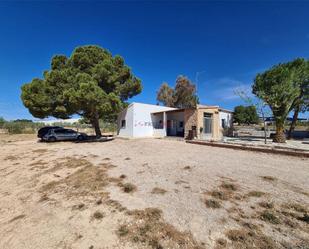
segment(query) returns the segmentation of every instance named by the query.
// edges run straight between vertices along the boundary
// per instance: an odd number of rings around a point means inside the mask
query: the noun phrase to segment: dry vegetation
[[[186,232],[182,232],[178,231],[175,227],[165,222],[162,217],[162,211],[156,208],[147,208],[144,210],[139,210],[129,211],[126,213],[132,217],[131,221],[125,224],[120,225],[117,233],[120,238],[128,240],[134,243],[139,244],[150,247],[156,249],[170,248],[191,249],[201,249],[205,247],[199,244],[193,237],[190,233]]]
[[[152,189],[151,193],[154,194],[165,194],[167,191],[164,189],[162,188],[156,187]]]

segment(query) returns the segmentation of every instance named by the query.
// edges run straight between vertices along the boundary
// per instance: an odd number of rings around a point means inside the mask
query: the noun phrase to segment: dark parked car
[[[45,135],[50,131],[48,130],[61,128],[63,127],[55,126],[47,126],[40,128],[38,131],[38,132],[37,136],[42,139],[44,135]]]
[[[45,134],[42,138],[43,141],[53,142],[57,141],[74,140],[82,141],[86,139],[87,139],[87,134],[78,132],[71,129],[57,128],[55,129],[50,129],[47,134]]]

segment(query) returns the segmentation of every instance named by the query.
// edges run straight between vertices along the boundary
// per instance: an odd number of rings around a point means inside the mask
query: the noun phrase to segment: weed
[[[258,198],[263,196],[264,194],[265,196],[265,193],[260,191],[250,191],[247,195],[247,196],[252,197],[258,197]]]
[[[161,188],[156,187],[152,189],[151,193],[154,194],[165,194],[167,191],[166,190]]]
[[[230,193],[225,191],[226,192],[220,191],[212,191],[208,193],[214,198],[222,200],[226,200],[230,199],[231,195],[230,197]]]
[[[216,208],[220,208],[221,206],[221,204],[217,201],[212,199],[209,199],[205,200],[206,207],[216,209]]]
[[[97,211],[93,214],[93,218],[96,219],[100,220],[104,218],[104,213],[100,212],[101,211]]]
[[[273,182],[271,181],[276,181],[277,179],[277,178],[270,176],[261,176],[262,179],[266,181]]]
[[[267,210],[266,210],[262,212],[260,216],[261,219],[267,222],[274,224],[280,224],[280,221],[278,217],[276,216],[271,212]]]
[[[117,234],[121,237],[128,235],[129,233],[128,227],[125,225],[121,225],[118,229]]]
[[[216,240],[216,244],[215,249],[217,249],[226,248],[227,244],[227,241],[225,239],[221,238],[220,238]]]
[[[298,217],[298,220],[302,221],[308,224],[309,224],[309,215],[307,214],[302,215],[304,216]]]
[[[42,154],[47,152],[49,150],[45,149],[35,149],[37,150],[32,150],[33,153],[37,153]]]
[[[223,182],[221,185],[221,187],[227,190],[231,191],[235,191],[239,188],[235,185],[236,184],[230,183]]]
[[[133,184],[129,183],[125,183],[123,184],[119,184],[122,188],[122,190],[126,193],[130,193],[136,191],[137,187]]]
[[[301,205],[302,204],[294,203],[287,203],[283,205],[284,208],[291,209],[295,210],[296,212],[305,213],[308,211],[306,207]]]
[[[270,202],[262,201],[263,202],[259,202],[258,205],[264,208],[268,209],[272,209],[274,206],[274,204]]]
[[[79,203],[79,204],[72,206],[72,210],[83,210],[85,208],[85,204],[83,203]]]

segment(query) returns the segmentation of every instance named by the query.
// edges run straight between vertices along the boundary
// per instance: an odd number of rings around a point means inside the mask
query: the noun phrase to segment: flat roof
[[[152,112],[152,114],[157,114],[167,112],[180,112],[185,110],[183,107],[182,109],[178,109],[166,110],[162,111]]]

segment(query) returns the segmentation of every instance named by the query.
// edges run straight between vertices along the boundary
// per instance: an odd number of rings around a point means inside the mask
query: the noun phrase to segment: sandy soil
[[[0,248],[12,249],[39,248],[212,248],[309,248],[309,159],[241,151],[187,144],[181,141],[158,139],[124,140],[120,139],[103,143],[39,143],[33,135],[15,136],[0,135],[0,239]]]

